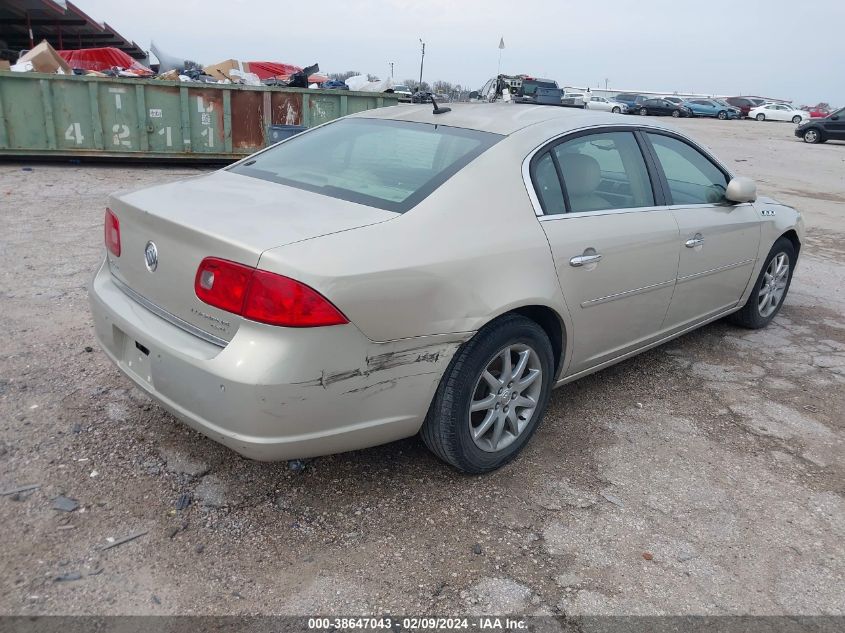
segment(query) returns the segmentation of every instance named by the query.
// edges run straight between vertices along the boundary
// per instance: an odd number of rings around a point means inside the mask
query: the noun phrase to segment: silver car
[[[105,352],[133,382],[190,427],[248,457],[261,460],[301,458],[358,449],[419,434],[434,453],[458,469],[477,473],[497,468],[515,456],[537,430],[552,389],[723,317],[749,328],[764,328],[782,308],[804,236],[800,213],[757,194],[753,182],[734,175],[709,152],[683,134],[645,118],[623,124],[614,114],[548,107],[471,104],[433,110],[431,105],[398,106],[359,113],[305,132],[215,173],[112,197],[105,218],[106,257],[92,284],[90,296],[96,334]]]

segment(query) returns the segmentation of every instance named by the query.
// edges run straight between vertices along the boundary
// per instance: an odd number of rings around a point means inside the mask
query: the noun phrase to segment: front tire
[[[614,106],[612,109],[612,113],[619,114],[621,113],[621,108],[617,106]]]
[[[719,111],[717,115],[717,118],[721,120],[726,120],[728,117],[727,112],[723,111]]]
[[[751,329],[760,329],[766,327],[780,311],[789,289],[797,259],[797,255],[793,243],[785,237],[781,237],[775,243],[767,257],[749,298],[743,308],[729,316],[728,320],[736,325]]]
[[[757,115],[756,116],[756,120],[759,121],[765,121],[765,115],[761,113]]]
[[[518,314],[510,314],[491,322],[458,350],[442,378],[421,430],[422,440],[436,456],[459,470],[470,473],[483,473],[499,468],[515,457],[529,440],[541,421],[547,404],[553,379],[554,361],[551,344],[545,332],[537,323]]]
[[[676,110],[673,110],[671,114],[673,118],[678,118],[681,116],[681,112],[679,110],[675,109]]]
[[[818,130],[812,128],[805,131],[803,136],[803,140],[807,143],[812,144],[816,144],[824,142],[824,140],[821,134]]]

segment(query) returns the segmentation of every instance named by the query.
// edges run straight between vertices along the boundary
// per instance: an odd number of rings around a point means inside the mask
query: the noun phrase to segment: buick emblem
[[[145,247],[144,254],[146,267],[150,272],[154,272],[158,265],[158,255],[157,248],[154,242],[148,241]]]

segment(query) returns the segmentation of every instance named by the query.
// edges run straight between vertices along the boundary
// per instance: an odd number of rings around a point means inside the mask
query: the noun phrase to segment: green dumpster
[[[151,79],[129,79],[26,73],[0,72],[0,156],[61,157],[96,157],[162,159],[235,160],[267,146],[267,130],[270,125],[299,125],[311,127],[351,113],[398,104],[395,94],[162,81]]]

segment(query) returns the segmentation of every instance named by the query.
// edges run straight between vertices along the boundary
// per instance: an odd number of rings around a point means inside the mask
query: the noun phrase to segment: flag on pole
[[[500,38],[500,42],[498,47],[500,50],[505,48],[505,44],[503,38],[504,37]]]

